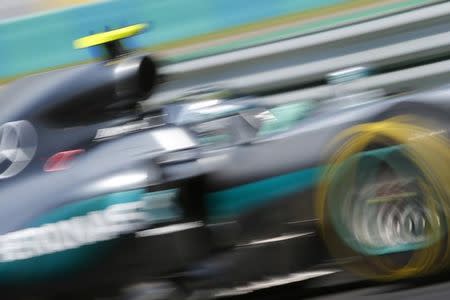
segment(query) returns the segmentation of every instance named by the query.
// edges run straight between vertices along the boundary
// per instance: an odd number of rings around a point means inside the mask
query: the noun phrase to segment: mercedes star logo
[[[1,126],[0,127],[0,180],[3,179],[12,177],[24,170],[34,157],[37,147],[37,135],[33,126],[30,122],[22,120],[23,121],[8,122]]]

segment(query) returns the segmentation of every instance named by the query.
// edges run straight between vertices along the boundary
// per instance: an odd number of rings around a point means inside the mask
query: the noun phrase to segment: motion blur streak
[[[85,4],[96,2],[100,2],[102,0],[22,0],[18,1],[2,1],[0,4],[0,19],[6,19],[20,17],[28,15],[47,11],[52,10],[65,8]]]
[[[68,168],[70,163],[75,157],[76,156],[84,152],[84,150],[82,149],[75,149],[77,150],[72,150],[60,152],[50,157],[47,161],[44,166],[44,171],[49,172],[60,171],[64,170]]]
[[[331,145],[338,148],[331,160],[328,168],[324,173],[317,195],[317,212],[321,221],[322,234],[331,252],[337,257],[349,257],[350,253],[359,257],[363,263],[352,264],[349,268],[360,275],[380,280],[395,280],[420,275],[424,275],[441,270],[449,264],[450,246],[444,237],[449,231],[448,227],[450,190],[450,172],[448,168],[450,157],[448,140],[437,133],[448,132],[440,128],[434,128],[413,116],[400,116],[383,121],[358,125],[343,132]],[[406,184],[401,188],[391,189],[381,197],[373,198],[369,193],[358,195],[356,183],[362,176],[358,168],[368,169],[369,164],[374,173],[363,177],[377,178],[382,170],[392,169],[392,173],[407,175],[401,178],[405,183],[407,179],[417,180],[415,192],[404,192]],[[381,147],[388,147],[395,144],[401,146],[394,151],[400,151],[400,156],[395,156],[396,159],[375,161],[369,163],[357,154]],[[385,202],[380,205],[381,209],[375,212],[377,220],[385,220],[377,227],[375,223],[370,224],[373,202]],[[402,263],[392,260],[391,253],[402,253],[407,262]],[[349,199],[360,196],[365,203],[350,206]],[[369,229],[360,231],[358,216],[366,220]],[[392,187],[392,181],[386,183],[382,181],[377,183],[379,188]],[[374,255],[370,252],[375,248],[386,255]],[[394,215],[406,209],[406,215],[399,217]],[[402,166],[400,157],[404,157],[408,167]],[[422,227],[421,233],[413,232],[417,230],[418,222]],[[406,240],[405,236],[415,236],[415,240]],[[402,228],[405,218],[409,229]],[[331,223],[337,224],[336,229],[331,229]],[[331,209],[337,206],[341,207],[336,212]],[[388,180],[394,180],[391,176],[387,176]],[[424,124],[422,127],[413,124]],[[416,197],[417,193],[423,197]]]

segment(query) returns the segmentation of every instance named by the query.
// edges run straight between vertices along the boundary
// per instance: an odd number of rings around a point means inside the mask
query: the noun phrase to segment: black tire
[[[450,249],[447,236],[450,216],[449,202],[450,198],[449,183],[450,148],[445,131],[441,132],[436,131],[436,124],[443,124],[430,119],[420,122],[418,117],[389,120],[357,126],[344,133],[336,147],[336,153],[331,159],[322,179],[317,196],[317,209],[322,235],[331,253],[338,259],[353,257],[352,263],[345,265],[360,276],[377,280],[395,280],[426,275],[438,271],[449,262]],[[383,198],[390,200],[394,199],[395,204],[381,205],[382,211],[370,211],[369,201],[374,200],[366,189],[364,182],[365,177],[377,178],[377,176],[389,184],[412,176],[417,180],[404,191],[396,192],[395,197]],[[390,160],[376,155],[365,155],[387,149],[397,149]],[[418,236],[416,242],[412,233],[417,234],[421,230],[426,239]],[[401,232],[403,224],[412,232]],[[398,213],[406,209],[406,213],[400,217],[394,216]],[[375,174],[367,175],[367,170],[375,169]],[[370,219],[373,215],[379,221],[378,225]],[[393,220],[384,219],[383,213]],[[412,219],[416,220],[418,224],[412,224]],[[417,126],[419,122],[424,127]],[[396,147],[401,143],[401,148]],[[384,230],[384,236],[380,234]]]

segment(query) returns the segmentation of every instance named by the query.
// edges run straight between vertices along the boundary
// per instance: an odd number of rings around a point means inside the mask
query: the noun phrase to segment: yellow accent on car
[[[78,49],[86,48],[107,43],[110,42],[126,38],[138,34],[144,30],[149,26],[146,24],[136,24],[133,25],[105,32],[99,33],[81,38],[74,41],[74,47]]]

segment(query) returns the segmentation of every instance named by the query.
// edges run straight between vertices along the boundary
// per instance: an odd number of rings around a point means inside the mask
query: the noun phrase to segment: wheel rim
[[[448,167],[450,160],[449,143],[446,138],[435,134],[426,127],[414,125],[419,123],[418,118],[403,116],[380,122],[357,125],[345,131],[334,140],[332,145],[337,148],[329,161],[321,179],[317,193],[316,210],[320,225],[322,236],[332,255],[338,258],[354,257],[359,258],[359,262],[346,266],[361,276],[379,280],[395,280],[418,275],[425,275],[447,266],[450,259],[450,240],[447,236],[449,231],[447,219],[450,214],[448,202],[450,195],[450,174]],[[417,188],[421,201],[404,200],[403,203],[420,203],[420,205],[397,205],[396,212],[389,212],[386,205],[384,209],[390,213],[383,213],[383,205],[373,210],[373,217],[378,223],[391,222],[388,232],[370,226],[369,222],[365,225],[360,222],[353,223],[357,218],[348,217],[352,201],[341,201],[345,198],[352,199],[346,192],[355,178],[360,179],[375,178],[376,171],[383,163],[398,173],[416,172]],[[379,145],[384,149],[400,148],[396,155],[373,155],[372,159],[362,160],[359,154],[373,149],[373,145]],[[413,218],[417,229],[421,219],[425,219],[429,224],[423,227],[424,234],[411,237],[412,230],[407,230]],[[369,215],[368,210],[363,206],[353,212],[360,220]],[[402,262],[396,261],[396,255],[400,252],[408,254]],[[366,239],[370,231],[376,231],[378,238]],[[371,174],[362,175],[357,172],[362,169],[372,170]],[[402,215],[403,223],[395,221]],[[399,231],[393,230],[400,225]],[[337,197],[339,201],[331,201]]]
[[[364,172],[358,176],[364,179],[348,185],[348,190],[356,190],[355,185],[359,186],[358,193],[347,193],[338,196],[338,192],[333,193],[334,198],[339,200],[333,202],[329,209],[332,223],[341,239],[345,241],[349,247],[360,253],[367,255],[381,255],[422,249],[432,244],[442,237],[444,228],[442,228],[439,213],[436,209],[437,203],[429,208],[424,198],[426,192],[419,187],[424,186],[424,182],[418,182],[412,177],[405,177],[409,168],[393,170],[388,166],[390,172],[386,171],[386,167],[377,167],[384,162],[380,161],[376,163],[370,163],[374,168],[370,173]],[[380,168],[384,169],[380,175]],[[345,177],[344,173],[339,175]],[[362,165],[367,167],[367,163]]]

